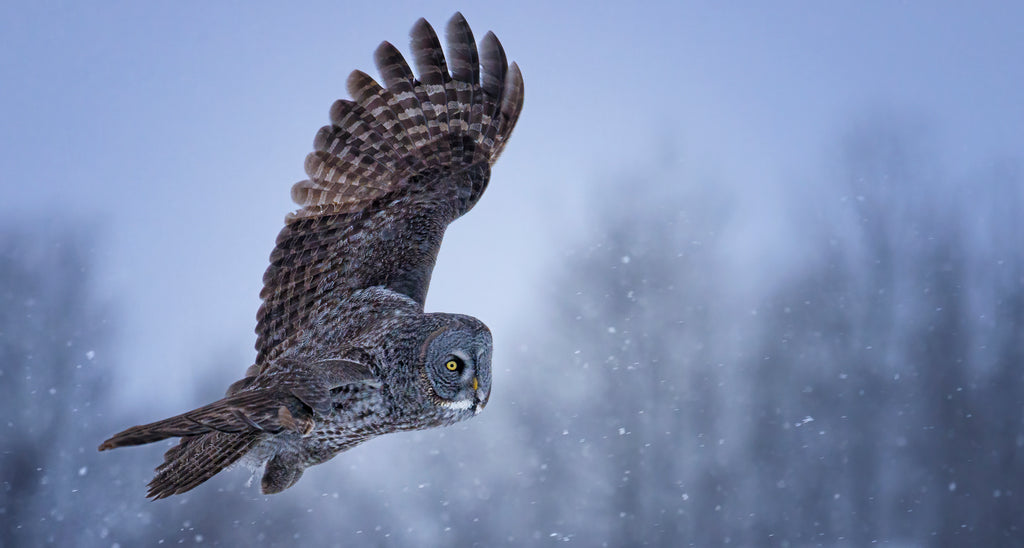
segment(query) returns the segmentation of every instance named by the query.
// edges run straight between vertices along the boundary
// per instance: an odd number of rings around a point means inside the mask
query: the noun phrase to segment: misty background
[[[438,3],[316,3],[293,9],[271,3],[83,4],[44,2],[0,7],[0,411],[0,546],[126,546],[166,544],[366,545],[799,546],[1024,546],[1024,254],[1024,99],[1024,10],[1011,3],[775,3],[749,7],[689,2],[625,5],[523,3],[483,7]],[[353,68],[375,74],[371,52],[384,39],[407,51],[408,29],[422,15],[440,31],[459,8],[479,38],[492,29],[524,72],[527,104],[482,202],[447,230],[426,309],[473,314],[495,333],[494,390],[486,413],[454,427],[381,437],[306,472],[303,481],[280,495],[263,497],[245,469],[229,470],[187,494],[154,503],[144,498],[145,486],[169,443],[97,454],[96,445],[121,428],[182,412],[218,398],[255,358],[253,331],[262,274],[314,136]]]

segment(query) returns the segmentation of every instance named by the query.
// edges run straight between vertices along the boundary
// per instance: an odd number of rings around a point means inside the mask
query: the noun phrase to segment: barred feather
[[[288,428],[299,430],[305,427],[297,425],[311,420],[310,405],[301,399],[304,393],[293,390],[281,390],[256,389],[234,393],[215,402],[164,420],[129,428],[113,436],[98,447],[100,451],[121,447],[146,444],[174,437],[193,436],[213,432],[232,433],[276,433]],[[306,385],[320,386],[314,380],[309,380]],[[312,403],[322,406],[318,400]]]
[[[450,133],[449,127],[448,104],[457,100],[453,88],[449,91],[448,83],[451,79],[439,40],[433,29],[422,17],[415,24],[411,33],[411,47],[421,83],[420,89],[425,95],[425,102],[421,96],[422,108],[431,110],[432,114],[427,116],[428,129],[432,139],[437,143],[437,158],[440,164],[447,165],[451,160],[451,145],[450,140],[442,137]]]
[[[215,432],[207,434],[186,437],[166,452],[164,463],[157,467],[155,476],[148,485],[147,497],[159,499],[186,492],[206,481],[241,458],[258,443],[259,437],[250,434],[242,435]]]
[[[434,29],[421,18],[412,29],[412,48],[420,79],[416,79],[404,56],[389,42],[381,43],[374,55],[384,86],[358,70],[350,75],[348,88],[354,101],[337,101],[331,110],[332,125],[320,129],[305,165],[309,179],[293,186],[292,199],[302,207],[288,219],[359,211],[384,194],[395,192],[419,174],[434,168],[451,170],[480,161],[493,163],[512,130],[523,96],[522,78],[517,68],[510,72],[502,46],[492,32],[485,35],[480,54],[467,21],[458,12],[448,24],[448,47],[450,59],[447,63]]]
[[[424,249],[407,257],[420,274],[389,272],[385,257],[403,254],[383,248],[370,214],[398,207],[387,204],[418,192],[437,192],[437,200],[456,195],[464,203],[455,216],[466,213],[486,189],[489,170],[470,167],[479,164],[487,168],[496,161],[515,125],[524,96],[522,76],[514,63],[509,67],[503,48],[492,32],[484,37],[479,52],[467,20],[457,12],[447,25],[447,59],[433,28],[421,18],[411,30],[411,48],[418,79],[401,53],[390,42],[381,43],[374,55],[384,86],[360,70],[350,73],[347,86],[353,100],[337,100],[330,110],[331,125],[320,128],[305,166],[309,179],[293,185],[292,198],[302,208],[288,216],[264,277],[263,304],[258,314],[258,364],[278,356],[310,322],[326,298],[365,286],[371,280],[413,279],[424,285],[407,290],[414,299],[423,299],[437,246]],[[480,174],[458,178],[464,188],[430,188],[431,181],[453,181],[452,174]],[[382,262],[374,273],[363,270],[373,263],[366,254],[371,245]],[[395,208],[394,217],[404,215]]]

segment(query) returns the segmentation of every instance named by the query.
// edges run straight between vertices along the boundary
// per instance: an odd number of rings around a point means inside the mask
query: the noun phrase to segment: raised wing
[[[302,207],[287,217],[264,276],[263,303],[257,315],[257,367],[274,358],[309,329],[319,309],[334,306],[357,289],[381,285],[408,295],[422,306],[444,231],[449,223],[472,208],[487,186],[490,170],[508,140],[522,107],[525,88],[517,64],[508,65],[501,45],[491,32],[486,35],[478,52],[472,33],[463,16],[456,12],[447,27],[450,72],[435,31],[421,18],[412,29],[412,47],[419,80],[396,48],[386,41],[378,47],[374,58],[386,86],[357,70],[349,76],[348,89],[354,100],[338,100],[330,110],[331,124],[320,129],[304,165],[309,179],[293,185],[292,198]]]

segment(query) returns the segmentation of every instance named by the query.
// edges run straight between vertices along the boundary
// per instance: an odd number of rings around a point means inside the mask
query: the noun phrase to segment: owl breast
[[[334,410],[330,415],[317,421],[313,431],[297,440],[295,449],[301,454],[300,459],[307,466],[322,463],[336,455],[376,436],[395,431],[394,421],[387,410],[382,391],[379,387],[357,387],[345,386],[333,391]]]
[[[332,392],[334,410],[330,415],[317,420],[314,429],[306,436],[292,435],[283,440],[279,435],[264,442],[273,445],[264,454],[292,453],[303,466],[310,466],[324,462],[343,452],[379,435],[400,431],[426,428],[432,426],[436,421],[417,413],[411,415],[387,400],[381,386],[343,386]]]

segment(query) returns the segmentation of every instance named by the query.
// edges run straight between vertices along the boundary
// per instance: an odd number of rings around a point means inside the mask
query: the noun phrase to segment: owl
[[[331,124],[320,129],[304,165],[309,178],[292,186],[291,196],[301,208],[287,216],[266,270],[257,321],[257,358],[244,377],[230,386],[223,399],[162,421],[128,428],[100,444],[99,451],[179,437],[179,443],[169,449],[149,486],[148,496],[157,499],[189,491],[232,464],[241,463],[262,471],[262,493],[278,493],[295,484],[306,469],[381,434],[447,425],[473,417],[487,404],[491,388],[492,337],[488,328],[476,318],[458,314],[424,312],[424,303],[436,257],[447,225],[473,208],[488,184],[491,167],[505,147],[523,106],[524,82],[516,63],[509,65],[499,40],[489,31],[478,47],[466,20],[457,12],[447,25],[447,60],[434,29],[421,18],[411,30],[411,45],[418,78],[394,45],[383,41],[374,54],[384,85],[359,70],[351,73],[346,84],[353,100],[337,100],[330,109]]]

